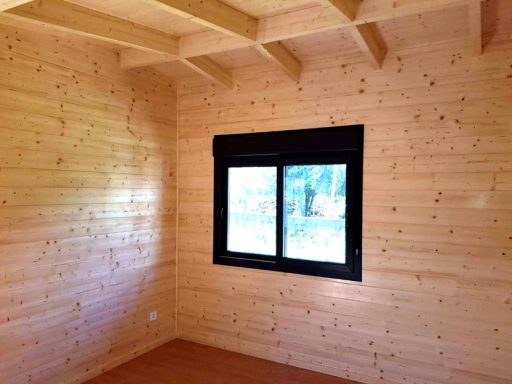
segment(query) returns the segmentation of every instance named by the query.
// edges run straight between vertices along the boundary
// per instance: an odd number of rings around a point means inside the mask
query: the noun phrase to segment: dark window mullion
[[[219,222],[220,229],[223,235],[220,240],[222,252],[223,255],[227,254],[227,247],[228,225],[228,192],[229,188],[228,171],[229,167],[227,165],[220,168],[220,179],[222,184],[220,185],[221,191],[216,192],[220,194],[220,204],[218,208]]]
[[[284,169],[283,165],[277,165],[277,189],[276,220],[276,253],[277,263],[283,263],[283,243],[284,221]]]

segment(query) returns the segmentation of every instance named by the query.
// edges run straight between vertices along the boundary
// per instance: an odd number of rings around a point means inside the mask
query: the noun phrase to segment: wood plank
[[[5,15],[23,22],[34,23],[38,25],[47,26],[82,36],[85,36],[145,51],[165,53],[169,55],[178,56],[178,38],[158,31],[117,18],[62,1],[56,0],[41,0],[36,2],[26,4],[6,11]]]
[[[33,0],[0,0],[0,12],[2,12],[15,7],[31,2]]]
[[[220,85],[229,89],[233,89],[233,82],[232,75],[230,71],[222,67],[213,60],[207,56],[198,56],[200,57],[195,57],[184,59],[183,58],[182,62],[196,71],[200,73],[215,83]]]
[[[253,41],[256,40],[257,26],[257,21],[256,19],[217,0],[143,0],[147,5],[156,7],[166,12],[182,17],[210,28],[217,31],[239,38],[249,39]]]
[[[366,58],[374,69],[380,69],[384,60],[386,53],[386,49],[380,47],[378,42],[375,36],[375,26],[371,24],[356,25],[358,26],[349,27],[351,33],[357,44]]]
[[[178,60],[178,57],[174,55],[155,52],[142,51],[138,49],[127,48],[120,50],[120,67],[123,69],[129,69],[142,67],[164,63]]]
[[[273,62],[285,72],[292,80],[296,81],[300,81],[301,64],[285,46],[280,42],[274,42],[255,46],[259,52]]]
[[[1,36],[9,43],[0,46],[0,161],[0,307],[0,334],[9,334],[0,353],[0,382],[21,383],[32,377],[41,382],[69,383],[86,380],[106,369],[175,336],[176,303],[176,86],[164,77],[147,71],[119,71],[118,55],[110,44],[98,44],[70,33],[60,34],[49,28],[41,29],[16,21],[16,27],[0,26]],[[126,39],[135,44],[149,43],[152,49],[172,49],[167,37],[153,41],[150,34],[138,35],[138,27],[130,23],[104,25],[104,16],[92,16],[90,11],[75,7],[71,13],[48,13],[53,9],[69,9],[67,2],[37,2],[21,6],[26,12],[42,12],[45,22],[60,21],[71,29],[75,20],[85,32]],[[158,310],[158,321],[149,322],[148,312]],[[18,17],[8,13],[19,8],[2,13],[2,19]],[[101,335],[116,335],[108,340]]]
[[[409,12],[417,13],[433,11],[441,9],[449,2],[453,3],[447,6],[461,6],[468,5],[468,3],[474,2],[474,3],[478,2],[482,3],[486,0],[461,0],[457,1],[445,0],[393,0],[387,4],[392,3],[391,7],[394,8],[396,13],[394,13],[397,17],[401,15],[410,14]]]
[[[480,0],[471,0],[468,2],[469,14],[470,38],[470,42],[474,56],[480,56],[482,53],[482,5]]]

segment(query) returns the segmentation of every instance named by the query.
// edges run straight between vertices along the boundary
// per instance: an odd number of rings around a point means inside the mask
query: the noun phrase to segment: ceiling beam
[[[222,67],[207,56],[202,56],[180,59],[181,62],[200,74],[220,85],[232,89],[232,76],[229,70]],[[123,70],[131,69],[168,62],[177,60],[170,60],[168,55],[145,52],[133,49],[125,49],[121,51],[120,60],[120,65]]]
[[[480,0],[471,0],[468,5],[469,9],[470,38],[471,46],[472,51],[474,56],[480,56],[482,53],[482,13],[481,4]]]
[[[28,3],[33,0],[0,0],[0,12],[2,12],[15,7]]]
[[[373,23],[371,24],[350,25],[348,29],[362,52],[374,69],[380,69],[386,52],[380,48],[374,33],[374,28]],[[342,23],[351,23],[355,18],[359,5],[358,0],[322,0],[322,2],[333,9],[335,9],[339,15]]]
[[[270,60],[279,66],[290,78],[295,81],[299,81],[301,72],[301,64],[285,46],[280,42],[265,43],[267,44],[257,45],[256,47],[260,53]]]
[[[368,60],[374,69],[380,69],[386,54],[386,50],[380,47],[376,38],[373,24],[364,24],[360,25],[349,27],[351,33],[354,39],[361,50],[363,54]]]
[[[408,12],[419,13],[438,10],[444,8],[447,3],[451,5],[458,6],[462,6],[466,4],[469,0],[426,0],[392,0],[392,7],[394,10],[395,17],[404,16],[411,13]],[[481,1],[486,1],[484,0],[478,0]]]
[[[192,57],[180,60],[185,64],[197,72],[201,73],[203,75],[214,82],[229,89],[233,89],[233,80],[231,71],[224,68],[207,56],[200,56],[196,57]]]
[[[222,67],[207,56],[202,56],[180,59],[181,62],[200,74],[220,85],[232,89],[232,75],[230,71]],[[120,60],[120,65],[123,70],[138,68],[149,65],[153,65],[176,60],[169,60],[169,55],[159,54],[132,49],[125,49],[121,51]]]
[[[364,24],[392,19],[399,17],[466,5],[468,0],[365,0],[360,3],[357,12],[357,17],[350,23],[340,23],[339,12],[333,12],[332,8],[321,5],[270,17],[259,20],[258,33],[258,41],[262,43],[298,37],[354,25]]]
[[[206,55],[283,40],[300,36],[308,35],[325,31],[391,19],[398,17],[464,5],[467,5],[468,0],[401,0],[387,1],[375,0],[370,2],[366,0],[361,3],[357,11],[357,18],[350,23],[340,25],[340,18],[338,13],[332,11],[332,7],[327,7],[320,5],[286,13],[258,20],[258,37],[256,42],[245,39],[234,38],[216,31],[206,31],[183,36],[180,40],[180,58]],[[162,62],[162,56],[154,55],[157,64]],[[151,60],[144,60],[144,65],[152,65]],[[139,52],[131,57],[142,56]],[[129,65],[129,60],[125,60],[125,64]]]
[[[156,52],[167,54],[169,59],[176,60],[179,48],[179,39],[165,33],[97,12],[60,0],[41,0],[10,9],[2,14],[14,19],[39,25],[47,26],[75,34],[89,37],[145,51]]]
[[[120,65],[122,69],[130,69],[143,67],[153,65],[171,62],[179,60],[179,57],[172,55],[153,52],[142,51],[137,49],[125,48],[120,51]]]
[[[343,22],[349,23],[355,19],[360,2],[357,0],[321,0],[321,3],[327,6],[334,8],[338,12],[340,17]]]
[[[187,19],[210,28],[216,31],[224,33],[234,37],[247,39],[255,41],[257,36],[257,20],[254,18],[225,4],[217,0],[142,0],[146,3],[159,8],[164,11]]]

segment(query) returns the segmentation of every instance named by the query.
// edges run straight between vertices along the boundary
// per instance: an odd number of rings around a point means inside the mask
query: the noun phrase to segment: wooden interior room
[[[0,0],[0,384],[357,384],[512,384],[512,0]]]

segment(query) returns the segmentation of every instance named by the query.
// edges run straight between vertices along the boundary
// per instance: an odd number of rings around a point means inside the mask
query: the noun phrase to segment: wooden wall
[[[226,91],[194,78],[179,83],[178,328],[179,337],[369,383],[462,384],[506,384],[512,379],[512,161],[512,46],[488,47],[482,58],[472,58],[468,46],[453,43],[389,54],[382,71],[373,71],[363,60],[347,65],[334,56],[305,62],[301,83],[290,82],[280,71],[268,65],[236,70],[236,91]],[[212,265],[212,135],[217,134],[319,127],[365,123],[363,283],[356,283],[264,271]]]
[[[175,336],[176,269],[175,264],[176,172],[176,86],[150,72],[128,73],[118,70],[118,58],[112,46],[92,45],[84,40],[50,36],[37,31],[0,27],[0,383],[64,383],[79,382]],[[158,320],[150,323],[148,315],[151,310],[158,310]]]

